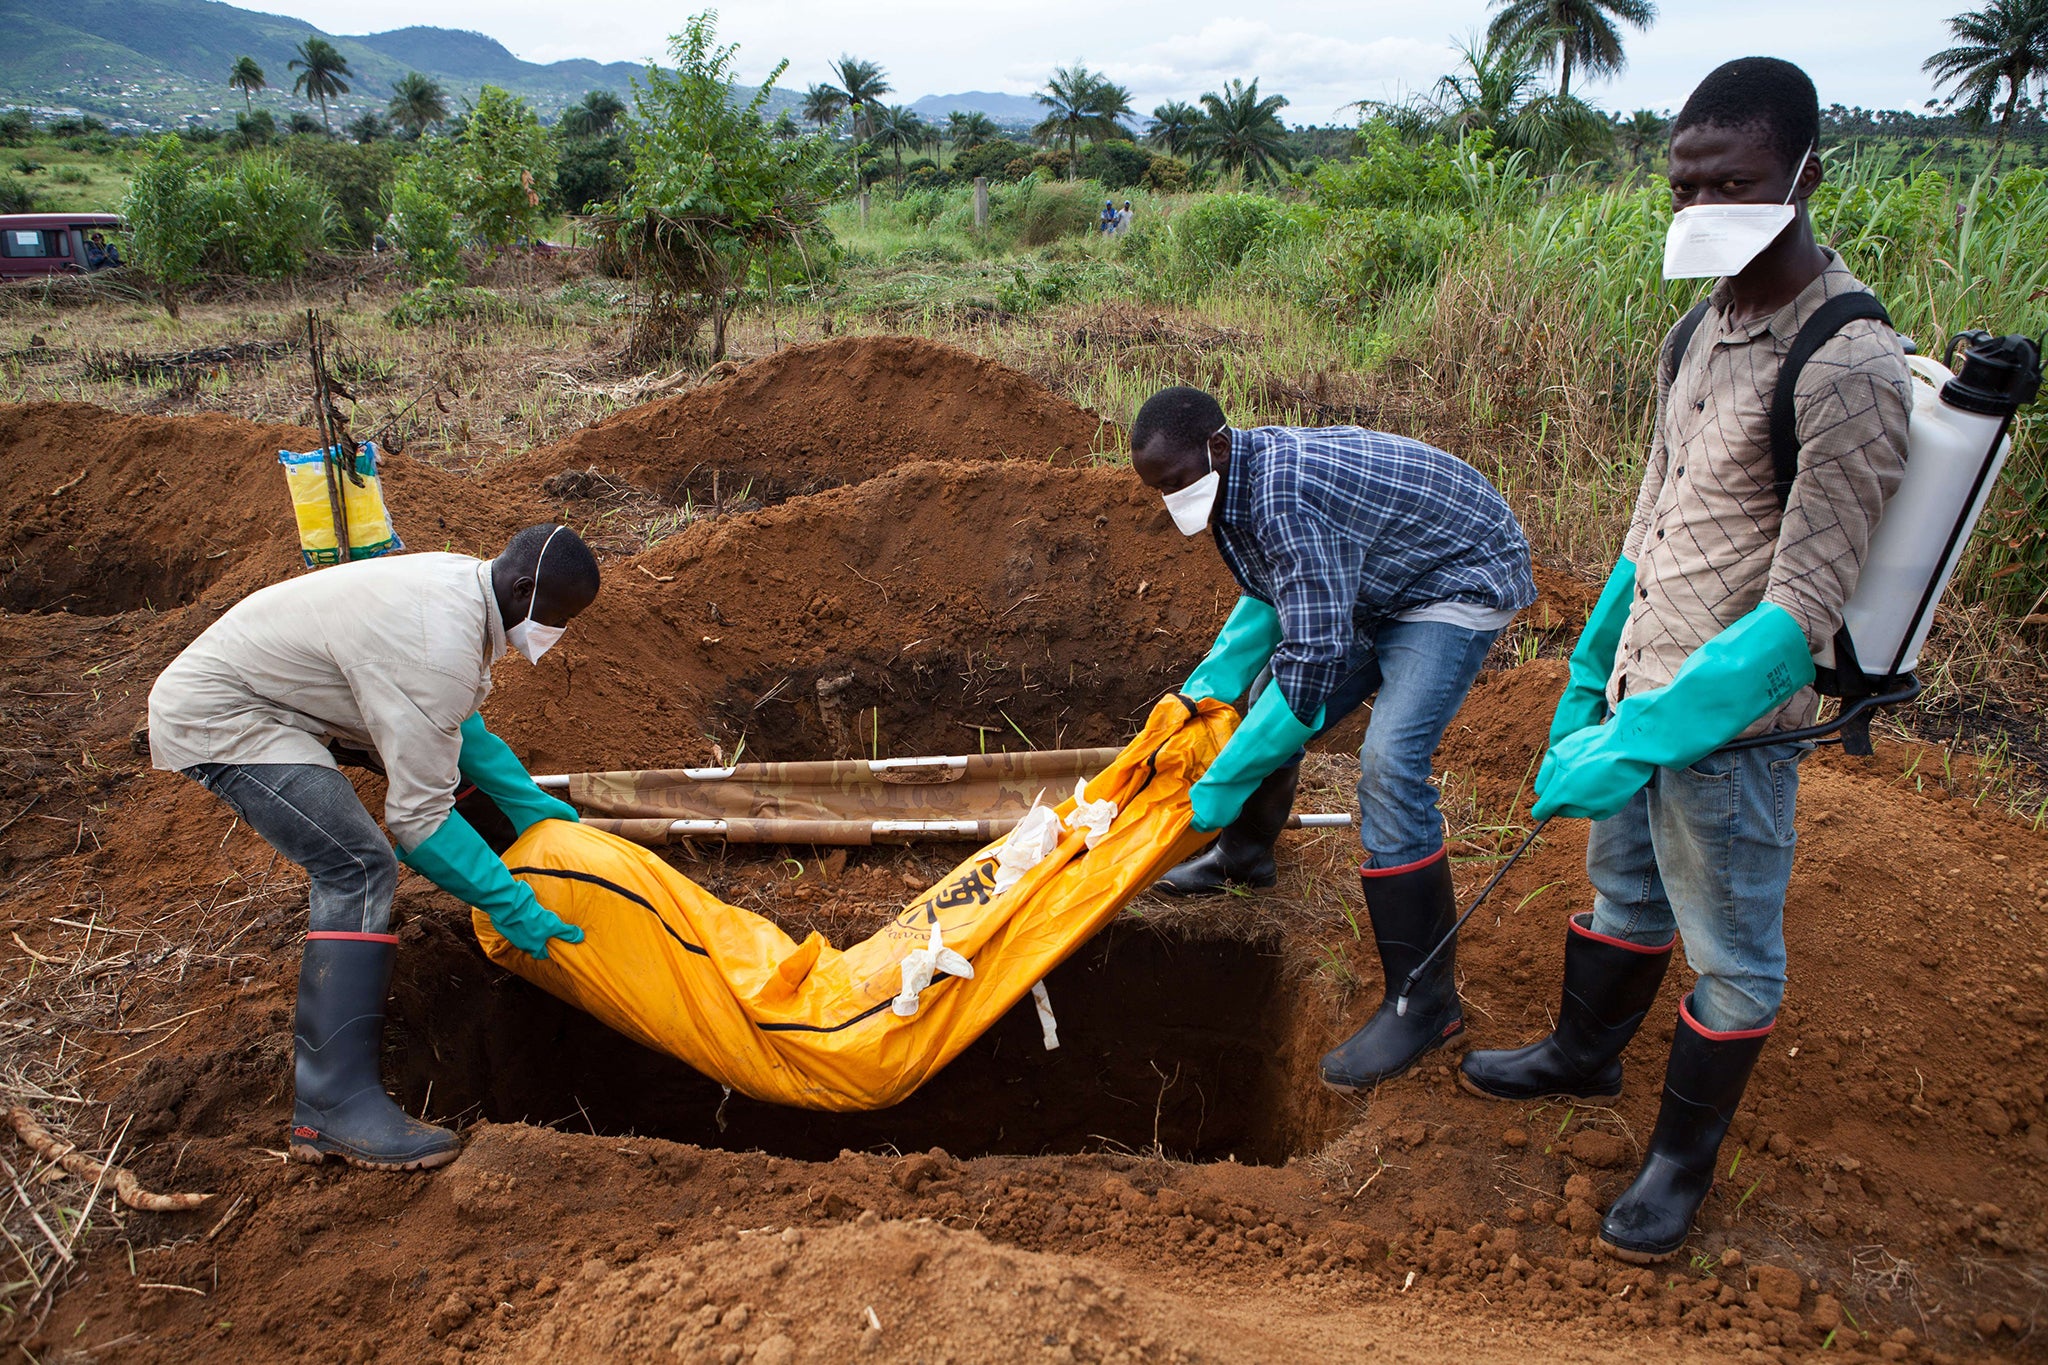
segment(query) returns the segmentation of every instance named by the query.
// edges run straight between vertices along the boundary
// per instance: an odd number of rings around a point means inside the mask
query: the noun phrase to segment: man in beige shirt
[[[551,939],[579,943],[583,934],[540,906],[454,808],[456,790],[465,778],[486,793],[518,830],[546,818],[576,819],[574,809],[538,790],[504,742],[487,731],[477,711],[491,689],[493,664],[510,646],[535,663],[598,592],[599,570],[586,544],[566,527],[543,525],[520,531],[494,561],[434,552],[337,565],[264,588],[229,610],[163,670],[149,696],[149,734],[153,765],[199,780],[311,879],[309,932],[303,953],[295,1031],[295,1108],[289,1147],[294,1157],[384,1169],[427,1169],[454,1159],[455,1134],[405,1116],[381,1087],[379,1065],[384,1006],[397,938],[387,931],[399,859],[487,915],[510,942],[543,958]],[[368,753],[388,778],[385,824],[402,852],[398,858],[335,761],[342,746]]]
[[[1657,1124],[1636,1180],[1604,1215],[1599,1244],[1627,1261],[1659,1261],[1681,1247],[1712,1182],[1716,1155],[1785,992],[1783,905],[1793,861],[1797,766],[1811,744],[1782,741],[1728,752],[1734,739],[1800,728],[1814,718],[1816,659],[1827,665],[1881,511],[1903,475],[1911,387],[1901,345],[1887,323],[1866,316],[1845,322],[1812,352],[1793,384],[1797,469],[1784,487],[1772,437],[1771,411],[1795,337],[1827,305],[1830,325],[1848,311],[1830,302],[1868,292],[1839,258],[1815,242],[1806,202],[1821,180],[1817,92],[1797,66],[1770,58],[1742,58],[1711,72],[1675,120],[1668,170],[1676,216],[1666,248],[1666,277],[1722,276],[1688,341],[1681,325],[1667,341],[1651,448],[1624,553],[1579,642],[1536,786],[1535,814],[1592,817],[1588,862],[1595,908],[1571,920],[1557,1030],[1529,1048],[1468,1053],[1460,1071],[1466,1087],[1490,1098],[1610,1101],[1621,1091],[1620,1055],[1656,996],[1678,936],[1699,979],[1680,1007]]]

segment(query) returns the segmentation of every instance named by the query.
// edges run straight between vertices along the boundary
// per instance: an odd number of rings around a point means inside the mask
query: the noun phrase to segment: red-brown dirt
[[[1905,745],[1805,764],[1789,925],[1791,989],[1688,1254],[1655,1272],[1617,1265],[1591,1250],[1592,1220],[1634,1170],[1683,981],[1675,979],[1627,1055],[1628,1091],[1613,1110],[1482,1103],[1455,1086],[1449,1052],[1355,1104],[1314,1083],[1314,1060],[1378,1004],[1377,963],[1353,928],[1355,839],[1346,831],[1287,835],[1278,891],[1206,907],[1145,900],[1050,982],[1065,1046],[1044,1054],[1028,1016],[1009,1019],[904,1107],[843,1124],[725,1097],[679,1064],[634,1049],[483,960],[458,905],[408,873],[385,1071],[402,1101],[472,1129],[462,1160],[432,1177],[388,1177],[280,1163],[304,880],[193,783],[145,771],[128,738],[154,672],[229,602],[298,569],[275,451],[311,435],[218,419],[144,419],[55,404],[0,410],[8,524],[0,854],[14,889],[0,913],[10,990],[37,974],[59,984],[1,1021],[22,1046],[87,1058],[72,1078],[88,1103],[47,1108],[91,1147],[127,1124],[123,1157],[154,1187],[219,1192],[195,1214],[118,1214],[40,1323],[4,1326],[38,1359],[279,1359],[1090,1360],[1529,1359],[2039,1358],[2048,1267],[2047,842]],[[1233,595],[1205,542],[1183,540],[1124,470],[1051,467],[897,446],[814,386],[842,450],[841,487],[694,522],[645,553],[608,560],[606,592],[539,669],[507,661],[486,713],[536,768],[697,762],[746,742],[749,757],[957,751],[977,743],[1109,743],[1198,656]],[[1506,879],[1459,946],[1470,1046],[1510,1045],[1541,1033],[1555,1007],[1564,916],[1586,906],[1583,824],[1561,821]],[[1519,818],[1564,667],[1547,659],[1482,677],[1439,754],[1468,895]],[[958,852],[944,849],[821,851],[704,852],[684,867],[718,895],[845,942],[897,907]],[[557,506],[538,481],[580,462],[556,449],[477,476],[394,458],[388,496],[411,547],[479,549]],[[1590,590],[1549,576],[1535,618],[1554,653]],[[1341,750],[1312,760],[1310,795],[1335,809],[1357,772]],[[726,381],[775,408],[767,360]],[[838,344],[849,374],[897,343]]]

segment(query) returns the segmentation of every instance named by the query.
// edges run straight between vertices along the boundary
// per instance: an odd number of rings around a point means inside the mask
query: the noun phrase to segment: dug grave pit
[[[830,1160],[843,1150],[923,1150],[936,1146],[961,1156],[1157,1151],[1181,1159],[1273,1165],[1318,1149],[1342,1128],[1350,1107],[1313,1081],[1326,1025],[1317,994],[1291,978],[1276,944],[1121,921],[1087,943],[1046,979],[1061,1046],[1048,1051],[1029,996],[906,1101],[879,1112],[824,1113],[755,1101],[666,1056],[643,1047],[484,959],[465,923],[435,916],[407,927],[394,983],[385,1079],[403,1105],[442,1117],[527,1122],[610,1136],[638,1135],[805,1160]]]

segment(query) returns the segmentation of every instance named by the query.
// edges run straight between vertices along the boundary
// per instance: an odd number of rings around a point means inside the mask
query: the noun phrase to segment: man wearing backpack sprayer
[[[585,543],[565,526],[541,525],[518,532],[494,561],[444,553],[408,554],[341,564],[264,588],[239,602],[196,639],[160,674],[149,696],[149,735],[153,764],[198,780],[310,878],[310,915],[295,1018],[294,1116],[288,1146],[294,1159],[321,1162],[332,1156],[374,1170],[420,1170],[444,1165],[460,1150],[455,1133],[408,1117],[381,1087],[380,1052],[386,999],[397,942],[388,921],[400,860],[489,917],[507,941],[541,959],[551,940],[579,943],[583,934],[541,906],[454,807],[459,778],[488,795],[517,831],[550,817],[575,821],[574,809],[537,788],[507,744],[487,730],[477,710],[490,691],[492,665],[510,647],[535,664],[599,591],[599,568]],[[385,824],[403,851],[396,856],[335,761],[349,752],[388,773]]]
[[[1169,388],[1147,399],[1130,428],[1134,469],[1147,486],[1161,493],[1179,530],[1191,536],[1208,527],[1243,595],[1182,694],[1234,702],[1250,691],[1245,719],[1190,794],[1196,829],[1220,831],[1210,847],[1167,873],[1155,889],[1185,895],[1275,884],[1274,844],[1291,811],[1304,744],[1371,700],[1372,714],[1360,753],[1360,832],[1366,853],[1361,884],[1388,988],[1378,1013],[1321,1061],[1322,1080],[1340,1091],[1362,1090],[1401,1073],[1463,1028],[1452,953],[1439,954],[1403,1015],[1394,1008],[1398,986],[1451,927],[1457,911],[1430,760],[1501,629],[1536,597],[1526,540],[1510,509],[1484,476],[1454,456],[1410,439],[1351,427],[1230,429],[1214,396],[1192,388]]]
[[[1867,289],[1814,236],[1806,202],[1820,182],[1817,92],[1802,70],[1772,58],[1741,58],[1711,72],[1675,119],[1668,169],[1676,215],[1666,249],[1666,278],[1721,277],[1705,307],[1668,336],[1652,444],[1625,549],[1578,642],[1536,783],[1535,815],[1592,818],[1587,864],[1595,908],[1569,921],[1563,999],[1553,1034],[1521,1050],[1469,1052],[1460,1071],[1467,1088],[1491,1098],[1611,1101],[1621,1090],[1620,1054],[1653,1003],[1678,936],[1699,979],[1680,1007],[1656,1125],[1637,1178],[1605,1213],[1598,1240],[1612,1255],[1641,1264],[1666,1258],[1682,1245],[1713,1180],[1719,1148],[1779,1009],[1785,985],[1784,900],[1793,861],[1797,765],[1811,744],[1781,743],[1717,753],[1735,739],[1804,727],[1816,714],[1816,660],[1831,667],[1834,641],[1882,509],[1902,477],[1912,393],[1900,341],[1865,298]],[[1774,398],[1789,385],[1791,428],[1772,440]]]

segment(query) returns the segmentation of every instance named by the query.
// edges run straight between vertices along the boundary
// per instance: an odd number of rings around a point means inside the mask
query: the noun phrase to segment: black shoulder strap
[[[1887,311],[1873,294],[1861,290],[1829,298],[1801,327],[1780,367],[1770,415],[1770,441],[1774,466],[1776,499],[1781,512],[1787,505],[1799,462],[1800,449],[1795,408],[1796,387],[1801,372],[1809,357],[1851,321],[1866,319],[1892,324]]]
[[[1711,303],[1711,297],[1701,300],[1683,315],[1670,334],[1663,361],[1663,380],[1667,387],[1673,382],[1680,364],[1694,333]]]

